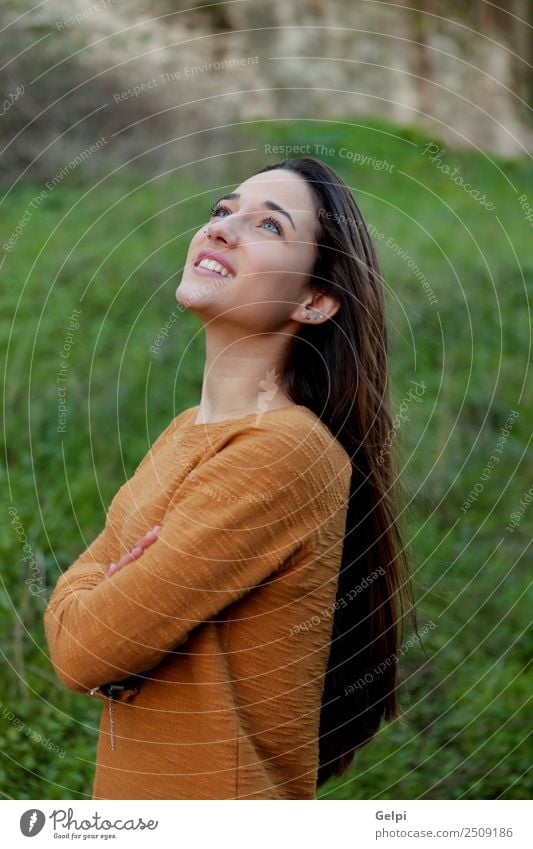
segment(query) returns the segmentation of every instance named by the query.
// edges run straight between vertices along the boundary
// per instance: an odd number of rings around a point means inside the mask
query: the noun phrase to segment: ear
[[[340,308],[341,304],[340,300],[333,295],[326,293],[322,293],[316,292],[303,303],[298,305],[291,315],[290,318],[301,323],[308,324],[306,323],[320,324],[324,323],[335,315]]]

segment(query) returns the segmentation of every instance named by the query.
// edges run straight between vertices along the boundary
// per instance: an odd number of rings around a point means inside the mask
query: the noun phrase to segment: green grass
[[[409,526],[420,624],[436,625],[403,655],[401,664],[403,720],[384,726],[342,780],[332,780],[319,791],[322,798],[528,798],[531,794],[524,743],[528,729],[526,709],[531,683],[524,672],[532,647],[526,636],[528,575],[526,567],[528,508],[514,532],[505,529],[531,482],[530,414],[523,386],[529,359],[530,325],[526,294],[531,275],[531,229],[516,198],[531,185],[532,168],[526,159],[503,160],[480,151],[446,152],[442,159],[497,207],[491,213],[440,170],[422,151],[432,139],[413,129],[359,117],[352,122],[257,122],[239,144],[256,152],[225,158],[222,167],[149,179],[124,169],[95,187],[84,183],[82,171],[74,171],[37,209],[1,268],[1,335],[6,364],[4,437],[7,474],[2,481],[5,519],[0,526],[0,548],[6,592],[1,598],[2,643],[6,658],[0,708],[0,785],[6,798],[90,798],[100,703],[61,688],[47,658],[42,622],[44,603],[59,576],[103,527],[106,507],[160,432],[177,413],[199,400],[203,361],[201,324],[183,311],[157,354],[149,349],[175,305],[174,293],[191,235],[206,220],[211,200],[277,157],[263,156],[264,144],[321,144],[336,150],[325,159],[348,181],[368,223],[384,237],[376,242],[387,280],[392,349],[393,399],[399,405],[415,379],[426,386],[420,404],[410,403],[409,421],[400,427],[404,482],[409,494]],[[57,434],[57,374],[69,316],[74,308],[82,309],[68,364],[66,433]],[[42,187],[26,184],[11,192],[1,207],[5,242]],[[10,505],[15,507],[47,590],[41,597],[31,595],[21,539],[11,525]],[[466,513],[460,508],[481,477],[511,410],[520,411],[476,500]],[[338,153],[342,148],[387,161],[389,171],[350,162]],[[408,262],[411,258],[428,281],[438,302],[431,304]],[[386,247],[390,237],[400,248]]]

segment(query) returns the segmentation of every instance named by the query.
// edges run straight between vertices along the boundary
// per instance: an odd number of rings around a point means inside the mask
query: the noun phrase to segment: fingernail
[[[152,528],[152,531],[157,532],[161,529],[161,526],[159,525],[157,525]]]

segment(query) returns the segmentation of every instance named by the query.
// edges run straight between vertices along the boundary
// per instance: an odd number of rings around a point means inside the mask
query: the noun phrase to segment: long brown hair
[[[318,787],[333,775],[341,776],[352,763],[356,749],[371,741],[382,721],[399,717],[397,655],[409,613],[416,627],[416,616],[410,578],[410,566],[405,544],[403,497],[398,481],[399,463],[393,435],[388,368],[389,350],[386,324],[384,286],[380,264],[364,219],[347,185],[331,167],[312,157],[299,157],[264,167],[259,173],[283,168],[304,177],[312,191],[318,220],[317,246],[319,252],[312,272],[311,289],[335,295],[342,304],[332,319],[319,325],[304,325],[293,341],[282,374],[284,390],[294,403],[307,406],[320,417],[352,458],[352,473],[348,511],[333,623],[331,648],[324,685],[320,719]]]

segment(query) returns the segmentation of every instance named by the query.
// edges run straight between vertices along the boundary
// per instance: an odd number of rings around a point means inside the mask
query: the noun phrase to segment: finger
[[[121,557],[117,563],[117,566],[120,568],[132,562],[137,558],[133,555],[131,551],[125,554]]]
[[[150,543],[156,540],[159,532],[161,530],[161,526],[157,525],[148,531],[144,538],[144,539],[149,541]]]
[[[107,574],[110,576],[114,574],[125,566],[132,562],[136,559],[130,551],[120,558],[119,562],[112,562],[108,568]]]
[[[149,531],[144,537],[140,539],[136,545],[143,549],[147,547],[155,541],[157,537]]]
[[[140,557],[144,551],[144,549],[157,540],[157,535],[161,527],[162,526],[154,526],[132,549],[121,557],[117,563],[112,563],[108,570],[107,574],[110,576],[120,569],[124,566],[127,565]]]
[[[145,535],[137,544],[138,546],[142,546],[143,549],[152,544],[157,540],[157,536],[161,526],[155,526],[155,528],[150,529]]]

